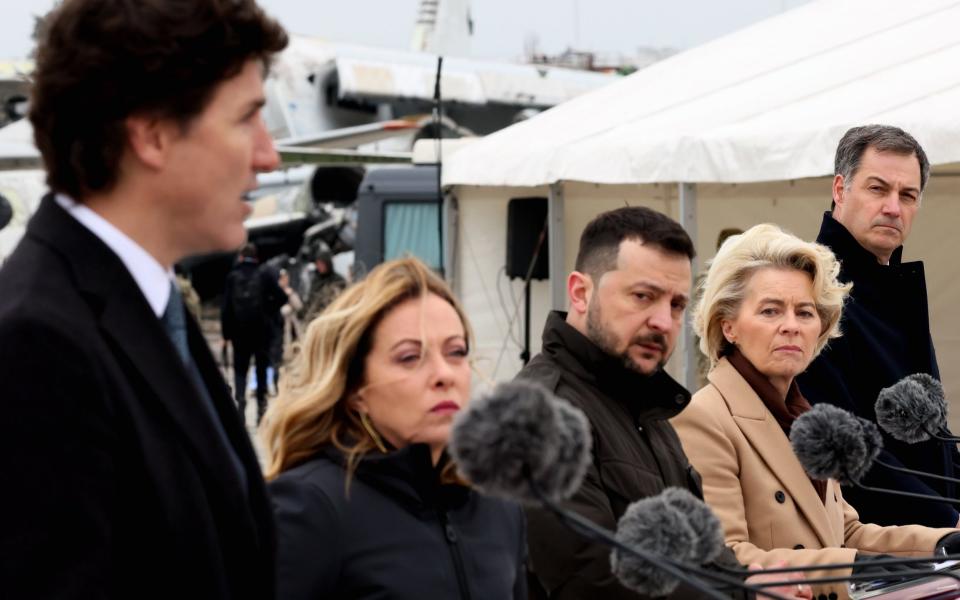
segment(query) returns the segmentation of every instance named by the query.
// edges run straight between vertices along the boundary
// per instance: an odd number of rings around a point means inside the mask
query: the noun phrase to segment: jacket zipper
[[[458,537],[455,529],[449,521],[446,511],[442,510],[438,511],[442,528],[451,553],[457,577],[461,600],[470,600],[470,596],[467,581],[463,559],[458,541]]]

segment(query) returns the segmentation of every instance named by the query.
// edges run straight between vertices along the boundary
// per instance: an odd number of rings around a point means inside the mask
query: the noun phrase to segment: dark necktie
[[[194,361],[189,349],[185,309],[181,293],[175,282],[171,282],[170,296],[166,309],[161,318],[161,322],[177,351],[185,367],[193,385],[201,397],[201,404],[208,417],[212,421],[221,445],[226,449],[240,480],[245,494],[247,489],[247,480],[244,467],[228,438],[217,415],[214,405],[204,382]]]

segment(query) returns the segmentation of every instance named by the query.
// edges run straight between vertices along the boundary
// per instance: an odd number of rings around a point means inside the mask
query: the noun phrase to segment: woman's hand
[[[805,575],[801,572],[793,572],[791,573],[778,573],[753,575],[746,579],[745,583],[750,584],[760,584],[765,582],[789,580],[797,581],[797,585],[792,585],[776,587],[764,588],[771,592],[789,598],[808,600],[812,600],[813,596],[812,589],[809,585],[802,583],[805,579]],[[754,563],[749,565],[748,570],[762,572],[763,568],[759,563]],[[786,561],[780,561],[774,564],[769,568],[779,568],[787,566]]]

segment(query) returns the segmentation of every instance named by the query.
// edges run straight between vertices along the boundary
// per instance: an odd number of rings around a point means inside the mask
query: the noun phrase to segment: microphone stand
[[[960,499],[956,499],[943,496],[936,496],[905,491],[868,486],[861,483],[859,479],[855,480],[849,476],[845,467],[841,467],[843,471],[844,479],[851,482],[854,487],[867,491],[876,492],[912,498],[951,504],[960,505]],[[938,479],[943,479],[955,483],[960,483],[960,480],[931,474],[893,466],[878,460],[874,457],[874,463],[897,471],[901,471],[916,474],[921,474]]]
[[[940,441],[949,442],[960,442],[960,437],[949,435],[949,431],[943,428],[941,428],[939,432],[935,433],[931,432],[924,426],[923,431],[932,438],[936,439]]]
[[[891,580],[923,576],[941,576],[960,581],[960,574],[949,571],[938,571],[930,569],[908,569],[887,573],[866,573],[798,580],[784,580],[751,584],[666,557],[659,557],[620,542],[613,534],[577,513],[564,509],[544,494],[525,466],[524,474],[535,498],[562,522],[585,537],[605,544],[623,552],[637,557],[667,572],[716,600],[730,600],[696,577],[708,579],[721,584],[726,588],[732,587],[749,590],[759,595],[784,600],[783,596],[768,591],[764,588],[796,585],[864,581]],[[828,563],[815,565],[769,568],[758,571],[732,569],[719,565],[713,565],[717,570],[730,576],[739,577],[760,574],[792,573],[855,568],[856,563]],[[874,566],[896,565],[900,566],[929,564],[932,559],[941,561],[960,560],[960,553],[935,557],[899,558],[875,559],[870,564]]]
[[[851,574],[846,576],[824,577],[806,579],[801,582],[794,580],[788,580],[758,583],[756,587],[771,587],[789,585],[794,585],[798,583],[810,584],[843,582],[850,581],[871,581],[891,579],[899,579],[920,576],[941,576],[960,581],[960,574],[949,571],[939,571],[928,569],[906,569],[899,571],[887,573],[871,573]],[[825,570],[852,569],[857,563],[827,563],[815,565],[790,567],[764,568],[763,574],[803,572]],[[942,561],[951,560],[960,560],[960,553],[935,557],[897,558],[877,559],[870,562],[872,566],[894,565],[899,566],[915,564],[929,564],[932,558]],[[755,574],[759,572],[733,569],[717,565],[718,569],[733,575]]]
[[[928,439],[934,439],[946,443],[960,443],[960,437],[950,435],[950,432],[945,427],[941,427],[938,432],[931,432],[927,426],[923,425],[918,429],[928,436]],[[954,468],[960,470],[960,465],[954,462],[953,465]],[[887,433],[894,437],[895,439],[899,439],[888,431]],[[927,474],[934,477],[938,477],[931,474]],[[957,482],[953,481],[947,481],[950,482]]]
[[[562,522],[575,531],[588,538],[608,545],[627,554],[632,555],[661,569],[679,580],[687,583],[714,600],[731,600],[698,578],[704,577],[726,585],[751,591],[756,594],[779,600],[789,600],[782,596],[762,588],[771,586],[748,584],[738,579],[717,573],[712,573],[699,567],[685,564],[667,557],[658,557],[646,551],[623,544],[610,532],[575,512],[566,510],[545,495],[533,478],[527,465],[523,465],[524,475],[535,498]],[[796,585],[798,581],[791,581],[781,585]],[[754,575],[758,572],[748,572]]]
[[[943,481],[949,483],[960,484],[960,479],[935,474],[903,467],[899,467],[883,461],[878,458],[874,458],[873,463],[893,471],[906,474]]]

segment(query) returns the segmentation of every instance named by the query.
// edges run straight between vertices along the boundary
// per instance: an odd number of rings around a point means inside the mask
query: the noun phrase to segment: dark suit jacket
[[[841,262],[840,280],[853,283],[850,299],[844,308],[841,324],[842,337],[832,340],[797,381],[804,396],[813,404],[827,402],[876,423],[875,404],[881,390],[914,373],[928,373],[939,380],[939,371],[931,337],[923,262],[901,262],[902,246],[894,252],[888,266],[879,265],[873,256],[827,211],[824,216],[817,242],[830,247]],[[859,513],[861,521],[886,525],[922,524],[931,527],[954,527],[960,516],[954,504],[922,501],[845,486],[843,494]],[[883,432],[884,449],[879,458],[887,463],[950,477],[956,476],[953,464],[960,461],[955,445],[932,440],[912,445],[897,441]],[[866,486],[956,498],[955,485],[873,467],[861,481]]]
[[[202,399],[155,314],[118,256],[47,196],[28,226],[26,235],[0,272],[0,537],[0,596],[7,598],[270,598],[273,594],[273,524],[260,471],[253,449],[196,323],[188,317],[190,347],[224,430],[246,472],[246,489]]]

